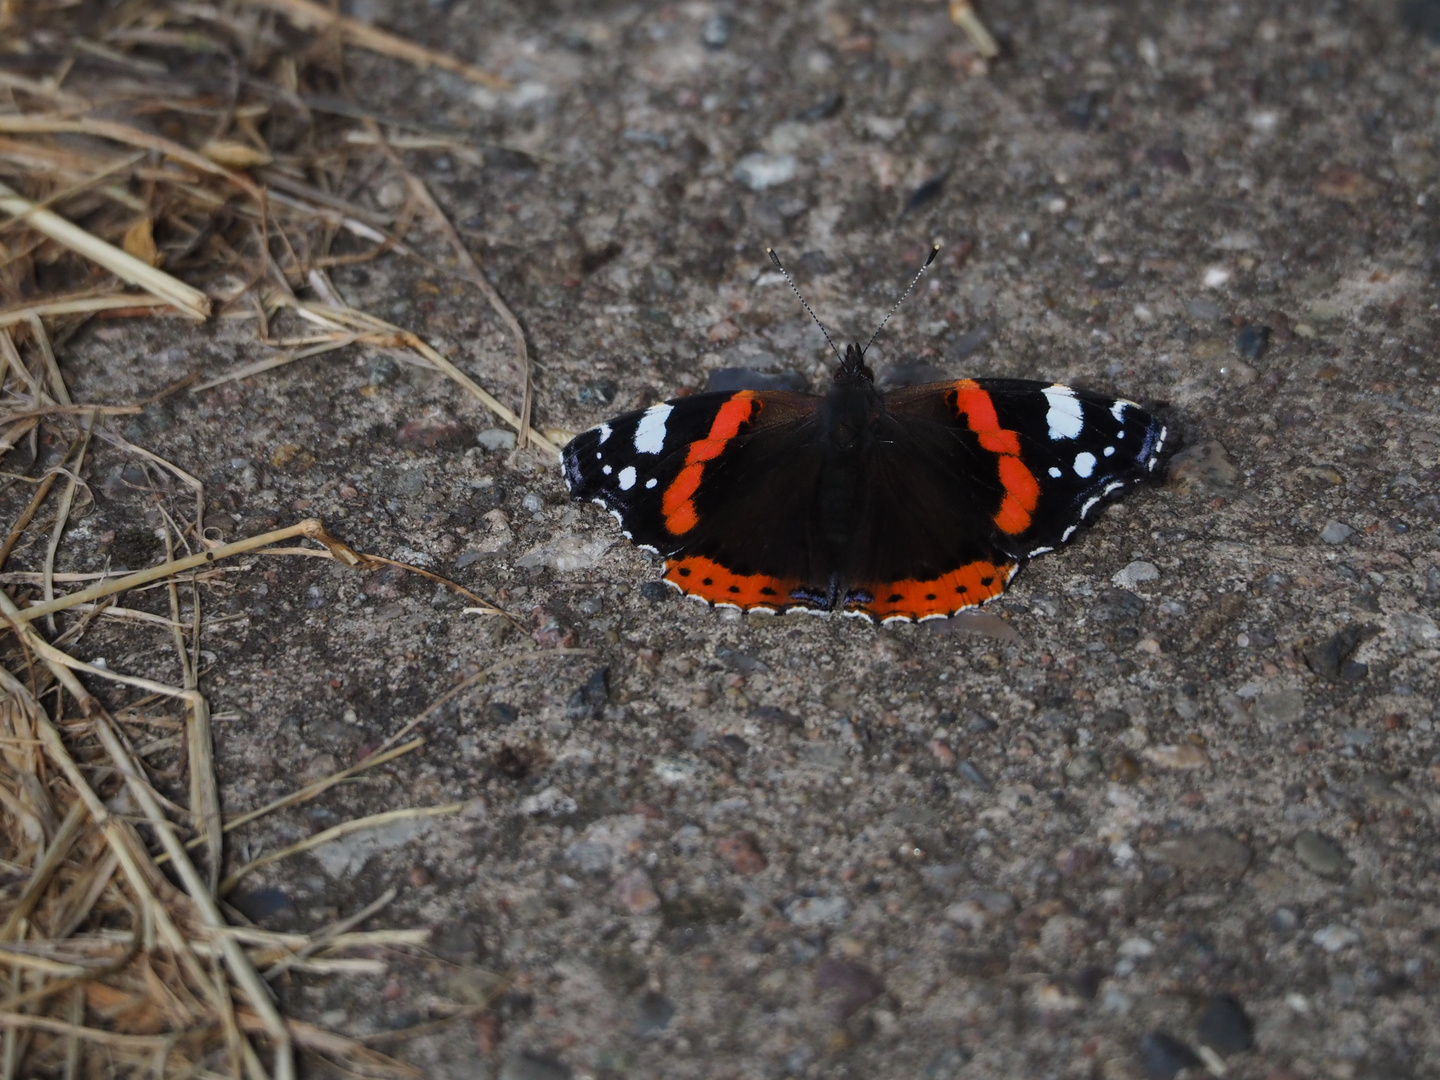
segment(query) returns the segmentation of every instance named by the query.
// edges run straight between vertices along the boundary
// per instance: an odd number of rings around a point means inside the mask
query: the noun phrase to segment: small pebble
[[[676,1006],[668,997],[656,991],[646,991],[637,1002],[637,1017],[635,1027],[635,1034],[642,1037],[662,1032],[668,1027],[676,1012]]]
[[[1338,843],[1318,832],[1307,830],[1297,835],[1294,842],[1294,852],[1301,863],[1313,872],[1323,877],[1338,878],[1348,874],[1353,864]]]
[[[627,872],[617,879],[612,888],[612,895],[620,906],[632,915],[646,915],[651,914],[659,909],[661,902],[648,875],[641,869],[636,868]]]
[[[1192,834],[1163,841],[1145,851],[1148,857],[1179,869],[1193,871],[1225,879],[1235,879],[1243,874],[1253,859],[1252,849],[1222,828],[1207,828]]]
[[[1160,1031],[1150,1031],[1143,1036],[1140,1047],[1140,1054],[1147,1076],[1160,1080],[1171,1080],[1186,1069],[1202,1067],[1202,1061],[1187,1045],[1172,1036]]]
[[[495,428],[490,428],[480,432],[476,437],[477,444],[489,452],[507,452],[513,450],[517,443],[517,437],[515,432],[507,429]]]
[[[1169,474],[1170,482],[1186,493],[1218,495],[1227,494],[1236,482],[1238,471],[1230,459],[1226,448],[1218,441],[1213,440],[1180,450],[1171,460]]]
[[[1112,576],[1112,583],[1119,587],[1132,590],[1142,583],[1158,580],[1160,576],[1159,568],[1153,563],[1136,559]]]
[[[798,160],[791,154],[772,155],[761,153],[753,153],[740,158],[735,167],[734,174],[736,179],[754,191],[762,191],[793,179],[798,171]]]
[[[1213,997],[1197,1021],[1197,1035],[1200,1042],[1221,1054],[1234,1054],[1252,1049],[1254,1042],[1252,1022],[1236,998],[1228,994],[1220,994]]]
[[[1091,751],[1083,751],[1074,755],[1065,766],[1064,772],[1067,779],[1076,783],[1081,783],[1099,775],[1103,772],[1103,761],[1098,753]]]
[[[1337,924],[1329,924],[1316,932],[1312,937],[1312,941],[1328,953],[1337,953],[1352,945],[1356,944],[1360,940],[1359,935],[1354,929]]]
[[[1352,624],[1343,627],[1328,639],[1305,648],[1303,654],[1306,663],[1313,671],[1332,682],[1357,682],[1369,672],[1367,664],[1351,661],[1350,657],[1366,639],[1379,632],[1379,627],[1372,624]]]
[[[865,1005],[879,997],[885,990],[883,979],[868,967],[857,962],[827,957],[818,964],[815,976],[816,989],[822,991],[837,990],[842,993],[834,1011],[836,1019],[843,1022]]]
[[[1324,527],[1320,533],[1320,537],[1324,543],[1335,545],[1343,543],[1355,534],[1355,530],[1348,525],[1332,519]]]
[[[1264,728],[1276,728],[1296,724],[1305,717],[1305,702],[1303,693],[1298,690],[1279,690],[1257,695],[1251,710],[1251,717]]]
[[[566,718],[576,723],[596,720],[600,717],[609,698],[610,690],[609,686],[610,674],[608,667],[602,667],[594,671],[585,683],[573,692],[566,706]]]
[[[1212,763],[1203,749],[1192,744],[1179,745],[1165,745],[1146,748],[1143,752],[1146,758],[1158,767],[1176,770],[1190,770],[1206,768]]]
[[[1183,302],[1187,312],[1195,321],[1208,322],[1218,320],[1222,314],[1222,309],[1214,300],[1204,297],[1196,297]]]
[[[1299,913],[1295,909],[1287,907],[1280,907],[1272,915],[1270,921],[1271,929],[1278,935],[1285,937],[1291,936],[1298,930],[1301,921]]]
[[[701,33],[702,43],[707,47],[713,49],[722,49],[727,45],[732,33],[733,24],[730,17],[722,14],[717,14],[709,17],[703,25]]]
[[[1236,342],[1236,349],[1241,356],[1248,360],[1254,361],[1260,359],[1268,349],[1271,331],[1269,326],[1251,324],[1243,327],[1238,334]]]
[[[793,924],[803,927],[836,926],[843,924],[850,916],[850,904],[843,896],[836,897],[802,897],[790,904],[786,909],[786,914]]]
[[[715,845],[716,854],[732,871],[743,876],[753,875],[767,869],[768,861],[755,834],[744,829],[718,840]]]

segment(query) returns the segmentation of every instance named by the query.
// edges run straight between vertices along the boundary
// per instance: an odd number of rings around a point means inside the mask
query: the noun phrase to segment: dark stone
[[[676,1012],[676,1005],[663,994],[655,991],[646,991],[637,1002],[637,1016],[635,1026],[635,1034],[642,1037],[662,1032],[668,1027]]]
[[[1368,672],[1367,665],[1348,662],[1351,656],[1364,641],[1378,633],[1380,628],[1372,624],[1349,624],[1325,641],[1305,648],[1303,654],[1307,664],[1314,672],[1332,682],[1357,681]]]
[[[599,379],[588,382],[580,388],[577,394],[577,401],[583,405],[609,405],[614,401],[617,394],[617,385],[610,379]]]
[[[834,272],[836,268],[833,262],[826,253],[820,250],[810,250],[802,253],[798,261],[798,267],[811,277],[823,276]]]
[[[1104,969],[1094,966],[1088,966],[1078,971],[1073,980],[1075,988],[1082,998],[1088,1001],[1092,1001],[1098,996],[1100,987],[1107,975]]]
[[[1133,592],[1119,588],[1108,588],[1099,593],[1090,606],[1089,613],[1096,622],[1119,622],[1136,618],[1144,611],[1145,602]]]
[[[709,372],[703,391],[708,392],[734,392],[743,390],[760,391],[773,390],[797,392],[806,392],[809,388],[808,382],[803,375],[795,371],[765,372],[739,367],[716,368]]]
[[[1095,117],[1098,95],[1091,90],[1076,95],[1065,102],[1061,111],[1061,120],[1064,125],[1082,131],[1088,128]]]
[[[751,709],[751,716],[758,720],[764,721],[792,731],[799,731],[804,729],[804,720],[776,706],[761,705]]]
[[[1236,998],[1229,994],[1220,994],[1213,997],[1197,1021],[1197,1035],[1200,1042],[1223,1054],[1235,1054],[1251,1049],[1254,1043],[1252,1022]]]
[[[1172,1036],[1160,1031],[1152,1031],[1143,1035],[1140,1046],[1140,1055],[1147,1075],[1158,1080],[1172,1080],[1184,1069],[1202,1067],[1202,1061],[1187,1045]]]
[[[972,711],[966,724],[965,729],[968,734],[985,734],[997,730],[999,726],[996,721],[980,713]]]
[[[817,122],[829,119],[836,115],[844,105],[844,95],[839,92],[834,92],[822,98],[799,113],[796,118],[803,122]]]
[[[575,721],[594,720],[599,718],[608,700],[609,692],[609,667],[603,667],[596,670],[585,683],[573,693],[566,707],[566,718]]]
[[[1271,331],[1269,326],[1251,324],[1243,327],[1237,336],[1236,345],[1237,352],[1244,358],[1248,360],[1259,360],[1268,349]]]
[[[770,670],[768,665],[761,660],[747,654],[725,648],[717,649],[716,656],[726,668],[746,675],[758,672],[766,672]]]
[[[993,785],[969,759],[963,759],[956,765],[956,772],[969,783],[983,791],[993,791]]]
[[[948,170],[929,177],[913,190],[907,200],[902,214],[908,214],[917,210],[938,198],[942,192],[948,175]]]
[[[478,927],[473,923],[458,919],[444,922],[434,928],[429,939],[429,950],[443,960],[456,965],[469,965],[483,961],[485,954],[483,940]]]
[[[841,1021],[846,1020],[863,1006],[881,995],[885,988],[882,978],[870,969],[856,962],[827,957],[821,961],[817,967],[815,978],[816,988],[821,991],[841,990],[841,996],[835,1007],[836,1018]]]
[[[384,386],[393,382],[397,377],[400,371],[399,364],[393,359],[387,356],[376,356],[367,361],[365,368],[365,376],[369,382],[378,386]]]
[[[963,334],[954,344],[949,353],[949,358],[956,361],[966,360],[981,348],[994,335],[991,327],[987,325],[981,325]]]
[[[506,702],[492,701],[486,705],[481,715],[481,722],[487,726],[504,726],[514,723],[519,717],[519,708]]]
[[[289,895],[281,889],[273,887],[264,887],[236,894],[229,899],[229,903],[250,921],[274,929],[295,925],[298,920],[298,913]]]
[[[657,602],[669,600],[673,593],[673,589],[661,581],[650,580],[642,583],[638,588],[639,593],[644,599]]]
[[[1148,162],[1157,169],[1172,171],[1187,176],[1191,171],[1191,165],[1183,150],[1177,147],[1153,147],[1147,151],[1146,157]]]

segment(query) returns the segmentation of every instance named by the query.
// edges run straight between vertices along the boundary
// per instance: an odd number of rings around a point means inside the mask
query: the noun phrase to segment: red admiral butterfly
[[[881,394],[859,346],[851,344],[824,396],[778,391],[701,393],[619,416],[575,437],[562,451],[565,476],[572,496],[596,502],[614,513],[628,539],[665,559],[665,582],[709,604],[751,611],[834,611],[887,623],[947,617],[998,596],[1024,562],[1067,541],[1098,504],[1154,472],[1166,442],[1166,427],[1134,403],[1056,384],[1015,379],[966,379],[913,386]]]

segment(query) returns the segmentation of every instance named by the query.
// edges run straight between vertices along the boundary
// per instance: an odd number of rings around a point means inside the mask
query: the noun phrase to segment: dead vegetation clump
[[[0,768],[0,1077],[167,1076],[293,1077],[297,1052],[307,1052],[360,1076],[402,1075],[413,1071],[357,1041],[282,1017],[269,984],[289,972],[383,972],[380,950],[422,945],[423,933],[355,930],[389,902],[389,893],[342,923],[311,935],[269,933],[244,924],[223,900],[246,866],[224,875],[224,834],[422,745],[395,739],[354,767],[232,821],[221,817],[199,653],[207,588],[245,567],[225,560],[255,552],[373,563],[328,535],[317,520],[223,545],[204,535],[205,489],[183,469],[122,437],[110,422],[154,402],[74,402],[56,357],[89,320],[145,317],[248,320],[262,358],[202,384],[197,376],[161,390],[156,398],[254,376],[281,364],[358,344],[403,351],[415,362],[436,366],[518,431],[521,445],[552,456],[555,444],[529,426],[530,390],[511,410],[412,333],[344,304],[326,278],[330,267],[385,257],[432,261],[483,295],[506,325],[527,372],[524,332],[403,158],[407,150],[440,148],[463,157],[482,153],[453,134],[402,126],[360,108],[346,92],[344,50],[359,47],[498,87],[495,76],[301,0],[93,3],[67,0],[0,0],[0,507]],[[66,525],[90,497],[85,477],[99,447],[157,480],[151,506],[162,518],[166,560],[145,572],[66,573]],[[135,635],[163,634],[172,643],[179,681],[82,662],[68,651],[96,619],[121,620]],[[122,606],[124,595],[161,589],[168,614]],[[386,209],[370,196],[383,180],[399,180],[403,199]],[[452,805],[380,815],[453,813]],[[302,538],[320,546],[275,547]]]

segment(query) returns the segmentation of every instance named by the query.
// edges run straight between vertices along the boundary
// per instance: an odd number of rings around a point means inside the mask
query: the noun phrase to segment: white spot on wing
[[[612,430],[608,423],[603,423],[596,429],[599,433],[598,443],[602,444],[612,435]]]
[[[1088,452],[1082,452],[1076,456],[1073,466],[1075,473],[1082,478],[1089,478],[1092,474],[1097,461],[1094,455]]]
[[[1124,487],[1124,483],[1120,481],[1115,481],[1106,486],[1102,494],[1107,495],[1123,488]]]
[[[1043,546],[1032,550],[1028,553],[1028,557],[1033,557],[1052,552],[1054,549],[1050,547]]]
[[[1115,448],[1112,446],[1108,446],[1104,449],[1103,453],[1105,457],[1111,457],[1115,452]]]
[[[602,466],[602,473],[607,476],[612,474],[612,468],[609,464]]]
[[[1083,429],[1082,405],[1071,388],[1056,384],[1046,388],[1042,392],[1050,404],[1047,414],[1048,436],[1053,440],[1076,438]]]
[[[1087,517],[1089,511],[1100,501],[1101,496],[1094,496],[1087,500],[1083,505],[1081,509],[1081,518]]]
[[[1126,399],[1117,399],[1112,405],[1110,410],[1111,414],[1117,422],[1123,423],[1123,414],[1125,409],[1136,404]]]
[[[1057,467],[1051,466],[1048,471],[1050,476],[1057,479],[1061,478],[1063,474],[1061,469]]]
[[[628,466],[622,469],[617,478],[621,490],[628,490],[633,487],[637,479],[637,473],[634,466]]]
[[[1073,525],[1066,528],[1063,533],[1061,538],[1062,542],[1067,542],[1076,530],[1076,526]]]
[[[657,454],[663,449],[666,433],[666,423],[672,410],[670,404],[659,404],[646,410],[637,426],[633,441],[634,449],[640,453]]]
[[[645,485],[646,489],[654,489],[658,484],[658,479],[653,477],[647,480]]]

